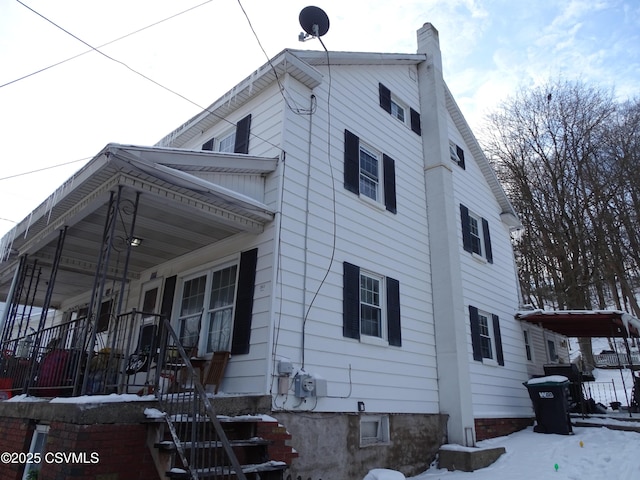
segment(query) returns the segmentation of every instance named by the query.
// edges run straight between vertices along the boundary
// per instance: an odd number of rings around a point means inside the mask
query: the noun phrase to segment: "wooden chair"
[[[214,352],[211,360],[205,368],[203,379],[203,385],[215,385],[214,394],[217,394],[221,382],[228,362],[231,356],[230,352],[226,351],[217,351],[219,352]]]

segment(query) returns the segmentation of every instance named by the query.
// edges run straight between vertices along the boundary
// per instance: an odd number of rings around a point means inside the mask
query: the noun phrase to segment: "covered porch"
[[[159,351],[165,318],[178,330],[179,343],[188,337],[191,348],[200,330],[179,331],[192,324],[173,322],[176,278],[156,278],[155,268],[169,261],[191,254],[237,235],[259,235],[274,218],[274,211],[265,202],[265,183],[277,167],[278,159],[237,154],[109,144],[0,241],[0,299],[7,303],[0,322],[1,342],[0,388],[6,395],[27,394],[47,396],[122,393],[157,387],[160,376],[150,366],[153,356]]]
[[[632,351],[631,341],[637,345],[640,338],[640,320],[623,311],[605,310],[590,311],[582,310],[561,310],[557,311],[538,310],[520,311],[515,317],[523,322],[532,324],[567,337],[608,338],[621,339],[624,346],[623,351],[618,351],[617,342],[614,342],[615,349],[611,355],[606,355],[607,367],[620,368],[620,378],[625,398],[617,398],[605,391],[601,397],[610,399],[609,405],[614,409],[614,416],[620,414],[619,406],[623,408],[625,416],[632,417],[633,413],[640,414],[640,383],[638,353]],[[566,376],[572,384],[571,388],[573,397],[580,405],[581,414],[597,412],[588,412],[583,402],[594,397],[593,393],[603,388],[611,390],[611,386],[599,386],[591,372],[582,372],[576,364],[564,365],[545,365],[545,375],[556,374]],[[625,367],[631,371],[630,381],[625,381],[623,374]]]

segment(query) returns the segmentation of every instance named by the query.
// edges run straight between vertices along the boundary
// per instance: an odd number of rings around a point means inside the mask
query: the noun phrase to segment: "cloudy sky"
[[[416,49],[416,30],[429,21],[439,29],[445,79],[472,127],[477,129],[484,115],[515,91],[555,78],[578,79],[614,90],[620,99],[637,96],[640,82],[640,0],[372,0],[212,0],[3,0],[0,4],[0,235],[4,234],[109,142],[151,145],[192,116],[215,100],[267,60],[242,10],[242,5],[265,51],[271,57],[286,48],[322,49],[316,39],[300,44],[298,14],[306,5],[316,5],[326,10],[332,25],[323,40],[329,50],[413,53]],[[125,36],[158,22],[162,22],[132,35]],[[104,55],[89,49],[97,46]]]

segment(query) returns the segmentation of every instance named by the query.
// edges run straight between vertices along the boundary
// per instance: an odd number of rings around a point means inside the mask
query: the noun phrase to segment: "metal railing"
[[[586,399],[593,399],[596,403],[600,403],[606,406],[610,406],[613,402],[619,402],[616,391],[616,386],[613,379],[609,382],[587,382],[583,383],[584,395]]]
[[[631,354],[631,361],[629,361],[629,356],[625,353],[606,353],[594,355],[594,360],[597,368],[601,368],[605,367],[612,368],[618,368],[621,366],[625,367],[631,365],[640,365],[640,354],[634,353]]]
[[[188,471],[192,480],[198,480],[201,476],[216,479],[232,479],[247,480],[231,444],[209,399],[201,380],[202,372],[194,369],[190,356],[183,347],[176,333],[168,320],[163,318],[159,354],[160,362],[156,371],[155,394],[165,415],[165,419],[178,455],[179,463],[173,467]]]
[[[0,395],[5,398],[21,394],[49,397],[118,393],[138,393],[151,386],[155,380],[152,363],[158,349],[159,315],[133,311],[114,317],[109,329],[96,334],[96,344],[88,347],[86,339],[91,338],[93,323],[86,317],[79,318],[16,338],[4,341],[0,347]]]

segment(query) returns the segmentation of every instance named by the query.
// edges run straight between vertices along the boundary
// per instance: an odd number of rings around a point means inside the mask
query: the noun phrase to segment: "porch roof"
[[[278,159],[244,155],[169,148],[109,144],[38,207],[0,240],[0,300],[4,300],[8,294],[19,257],[25,255],[41,269],[43,282],[49,279],[55,255],[59,232],[66,227],[67,231],[50,307],[57,308],[63,300],[90,290],[96,272],[111,193],[121,188],[125,215],[131,213],[138,193],[139,197],[134,233],[128,231],[129,224],[118,217],[114,236],[124,257],[127,239],[134,237],[141,239],[143,243],[131,251],[128,280],[137,279],[143,271],[169,260],[242,232],[259,233],[274,216],[274,211],[264,203],[260,195],[251,196],[203,178],[213,178],[217,175],[249,174],[253,181],[275,171]],[[110,278],[119,279],[122,275],[122,265],[116,265],[107,273]],[[37,293],[34,305],[41,305],[45,295]],[[261,186],[248,191],[263,191],[265,185]]]
[[[640,328],[640,320],[625,312],[609,310],[532,310],[517,312],[515,316],[519,320],[540,326],[546,329],[568,337],[618,337],[639,336]]]

